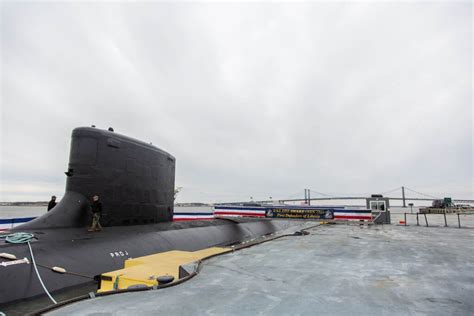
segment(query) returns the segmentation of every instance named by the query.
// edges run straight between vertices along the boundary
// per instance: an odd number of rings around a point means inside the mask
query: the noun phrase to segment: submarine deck
[[[128,293],[95,298],[69,305],[49,313],[53,315],[120,315],[161,313],[174,315],[229,314],[247,315],[262,314],[280,314],[380,315],[420,314],[443,315],[466,315],[474,313],[474,245],[474,228],[464,228],[385,225],[378,226],[323,225],[309,230],[310,235],[283,238],[232,253],[213,258],[205,262],[199,275],[185,283],[170,288],[152,291]]]

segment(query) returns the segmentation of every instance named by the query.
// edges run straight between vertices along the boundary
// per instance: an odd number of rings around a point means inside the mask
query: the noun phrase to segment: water
[[[36,217],[41,215],[47,212],[47,206],[0,206],[0,219],[14,218],[27,217]],[[175,207],[175,211],[179,213],[180,212],[192,211],[195,212],[212,212],[212,207],[206,206],[204,207]],[[391,209],[392,213],[410,213],[410,207],[405,208],[397,206],[393,206]],[[413,207],[413,213],[417,213],[420,207]]]
[[[41,215],[47,212],[47,206],[0,206],[0,219],[18,218],[25,217],[36,217]],[[175,207],[175,212],[179,213],[182,212],[187,212],[206,213],[213,212],[212,207],[208,206],[199,206],[195,207]]]
[[[28,217],[37,217],[47,212],[46,206],[0,206],[0,219]],[[404,219],[403,213],[407,213],[407,221],[408,225],[416,225],[416,214],[419,210],[419,207],[413,207],[413,211],[412,215],[409,207],[406,208],[395,206],[391,208],[391,212],[392,224],[399,224],[399,221]],[[205,206],[207,207],[175,207],[175,212],[212,212],[212,207]],[[444,226],[445,223],[443,215],[439,214],[428,214],[429,226]],[[462,227],[474,227],[474,215],[460,215],[460,219]],[[447,223],[449,227],[457,227],[458,223],[458,219],[456,214],[447,214]],[[419,219],[419,225],[425,225],[425,218],[420,214]]]
[[[0,219],[16,218],[29,217],[36,217],[41,215],[47,212],[47,207],[45,206],[0,206]]]

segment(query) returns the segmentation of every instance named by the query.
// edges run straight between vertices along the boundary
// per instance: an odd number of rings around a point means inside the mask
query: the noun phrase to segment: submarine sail
[[[175,176],[175,158],[166,152],[152,145],[110,131],[87,127],[73,129],[68,169],[65,173],[67,177],[65,196],[57,206],[50,212],[22,226],[21,229],[31,228],[74,227],[83,227],[89,219],[88,210],[92,195],[99,195],[103,205],[101,220],[102,226],[137,225],[173,221],[173,211]]]

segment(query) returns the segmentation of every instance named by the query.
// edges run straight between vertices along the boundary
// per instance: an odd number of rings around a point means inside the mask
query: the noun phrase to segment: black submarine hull
[[[48,290],[53,293],[62,289],[90,282],[95,277],[105,272],[123,268],[124,259],[138,257],[170,250],[182,250],[193,251],[214,246],[226,246],[275,232],[289,227],[296,223],[287,221],[244,219],[231,220],[220,219],[201,221],[158,223],[159,224],[121,227],[110,227],[99,233],[91,233],[82,228],[62,228],[44,229],[40,231],[22,230],[36,235],[37,239],[31,242],[34,256],[41,276]],[[0,266],[0,306],[12,302],[45,294],[35,273],[27,244],[1,244],[0,252],[13,254],[19,259],[28,258],[31,264],[21,263],[5,266]],[[64,274],[56,273],[50,269],[55,266],[64,268],[68,273]]]
[[[64,197],[51,211],[32,221],[15,228],[12,232],[31,232],[36,236],[31,245],[40,273],[47,289],[52,292],[89,282],[102,273],[122,268],[125,259],[153,254],[170,250],[187,250],[192,251],[214,246],[224,246],[272,233],[287,227],[291,223],[282,221],[241,219],[236,221],[218,219],[207,221],[183,222],[173,222],[175,173],[175,157],[151,144],[116,133],[112,130],[103,130],[92,127],[80,127],[72,131],[69,163],[66,173],[66,188]],[[0,305],[45,294],[35,273],[27,244],[8,244],[0,241],[0,253],[14,254],[19,260],[0,259]],[[88,233],[87,228],[91,220],[91,197],[99,195],[102,206],[101,223],[104,228],[100,233]],[[66,275],[51,271],[52,266],[66,269]]]

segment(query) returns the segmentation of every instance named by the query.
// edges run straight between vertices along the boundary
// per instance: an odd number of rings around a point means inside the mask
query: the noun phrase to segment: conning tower
[[[150,144],[121,135],[109,130],[103,130],[92,127],[82,127],[73,129],[68,169],[65,173],[67,178],[65,195],[59,204],[48,213],[22,226],[22,228],[70,227],[85,226],[90,218],[89,212],[92,195],[99,195],[103,208],[101,222],[104,226],[112,226],[146,224],[159,222],[172,221],[173,215],[175,172],[175,158],[166,152]]]

